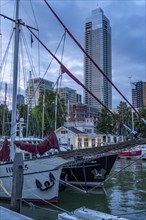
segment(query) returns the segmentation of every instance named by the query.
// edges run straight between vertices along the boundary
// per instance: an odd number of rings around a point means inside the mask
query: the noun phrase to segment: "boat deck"
[[[0,207],[0,219],[3,220],[9,220],[7,219],[12,220],[33,220],[33,219],[18,213],[8,209],[1,206]]]
[[[117,143],[103,146],[90,148],[78,149],[77,150],[65,151],[59,152],[58,156],[65,158],[65,159],[73,157],[78,159],[82,159],[89,160],[91,156],[93,160],[93,158],[99,158],[105,156],[107,156],[113,154],[117,154],[125,149],[129,149],[136,146],[141,144],[145,144],[146,142],[146,138],[144,139],[136,139],[124,142]]]

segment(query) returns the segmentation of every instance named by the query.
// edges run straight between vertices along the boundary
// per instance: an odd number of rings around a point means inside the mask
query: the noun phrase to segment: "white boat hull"
[[[58,157],[53,157],[51,158],[43,158],[32,160],[24,161],[24,179],[23,186],[22,199],[27,200],[25,201],[39,202],[43,202],[47,201],[52,203],[56,203],[58,202],[59,182],[60,176],[62,169],[62,167],[66,161],[66,160],[63,159]],[[0,165],[0,199],[10,199],[12,190],[13,163],[6,163]],[[53,180],[50,179],[50,175],[55,178]],[[48,187],[49,185],[50,183],[50,188]]]
[[[107,220],[129,220],[127,219],[122,217],[116,216],[109,214],[108,214],[94,210],[83,207],[77,209],[72,212],[68,213],[62,213],[58,215],[58,220],[82,220],[80,219],[85,220],[104,220],[102,219]]]

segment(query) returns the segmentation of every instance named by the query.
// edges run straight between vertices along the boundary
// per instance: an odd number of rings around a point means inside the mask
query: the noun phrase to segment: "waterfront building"
[[[27,83],[27,87],[25,93],[25,100],[26,104],[29,104],[31,108],[36,106],[37,105],[38,105],[39,98],[42,92],[44,92],[44,90],[53,90],[53,87],[54,83],[48,80],[40,78],[33,78],[35,79],[30,79]]]
[[[87,118],[83,121],[69,121],[64,123],[64,126],[62,126],[55,131],[57,138],[59,142],[59,145],[67,149],[74,149],[88,148],[106,145],[109,144],[111,144],[124,141],[123,140],[123,137],[104,133],[96,130],[94,124],[94,120],[91,118]]]
[[[110,80],[112,79],[111,54],[111,31],[110,22],[106,16],[105,16],[103,11],[99,6],[98,8],[94,10],[91,12],[91,16],[86,19],[85,24],[85,50],[92,58],[102,70],[105,74]],[[84,82],[86,87],[105,105],[110,109],[112,108],[112,86],[99,71],[91,62],[87,56],[85,56],[84,59]],[[90,105],[90,106],[98,108],[98,110],[101,110],[102,106],[93,98],[85,91],[84,94],[84,103]]]

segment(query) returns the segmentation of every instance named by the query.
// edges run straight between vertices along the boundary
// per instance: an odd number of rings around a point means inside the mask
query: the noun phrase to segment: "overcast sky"
[[[129,77],[131,77],[131,82],[146,81],[146,0],[112,0],[104,1],[106,0],[95,1],[81,0],[83,1],[74,0],[70,1],[66,0],[60,1],[62,0],[54,1],[48,1],[48,2],[70,31],[81,44],[84,48],[84,27],[85,19],[91,15],[91,10],[96,9],[97,5],[102,8],[106,17],[109,19],[112,31],[112,81],[128,100],[130,100],[130,88]],[[38,26],[40,38],[49,49],[54,53],[58,46],[64,31],[62,27],[53,15],[43,0],[20,0],[20,16],[25,23],[34,27]],[[58,51],[57,55],[59,59],[63,58],[63,62],[74,75],[83,82],[83,55],[79,48],[75,44],[67,34],[65,42],[65,46],[63,56],[59,55],[63,52],[63,42]],[[9,38],[7,36],[12,27],[11,22],[1,18],[2,48],[4,54],[4,48]],[[40,47],[40,75],[42,78],[50,62],[51,58],[45,50]],[[0,0],[1,4],[1,13],[14,18],[14,0]],[[53,60],[53,63],[44,77],[51,81],[56,82],[59,72],[58,65]],[[63,77],[62,86],[67,86],[76,89],[78,93],[83,94],[82,88],[74,83],[72,79],[70,79],[64,75]],[[113,109],[118,105],[120,101],[124,101],[113,88]],[[30,50],[35,63],[37,59],[36,56],[37,52],[35,48],[37,45],[37,41],[33,38],[33,45]],[[30,47],[30,34],[23,26],[23,29],[29,38],[28,44]],[[4,74],[4,80],[8,79],[8,74]],[[39,68],[36,68],[36,73],[39,69]]]

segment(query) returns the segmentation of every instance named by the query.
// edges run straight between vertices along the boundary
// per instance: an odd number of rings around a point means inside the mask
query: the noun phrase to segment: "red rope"
[[[29,27],[27,27],[28,29],[32,34],[39,42],[51,55],[60,65],[63,73],[65,73],[70,77],[84,89],[97,101],[105,108],[122,124],[124,124],[114,113],[107,108],[108,107],[104,105],[89,89],[88,91],[88,88],[75,77],[62,63],[51,51],[47,48],[44,44],[35,34]],[[129,130],[131,130],[130,128]]]
[[[141,115],[140,114],[134,107],[127,99],[114,84],[107,76],[97,64],[88,54],[81,45],[71,33],[64,24],[55,12],[51,7],[47,1],[48,0],[44,0],[47,5],[52,12],[55,16],[57,19],[65,29],[66,31],[70,36],[73,40],[79,47],[82,51],[90,60],[103,75],[110,83],[116,90],[124,99],[131,107],[137,114],[141,119]]]

